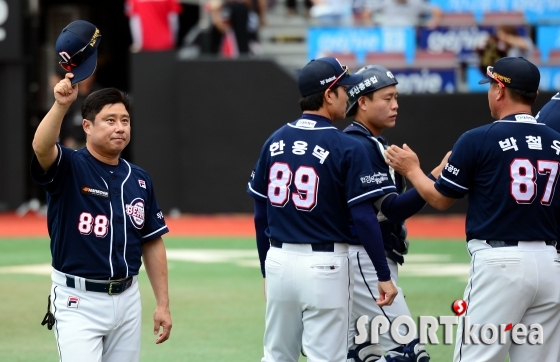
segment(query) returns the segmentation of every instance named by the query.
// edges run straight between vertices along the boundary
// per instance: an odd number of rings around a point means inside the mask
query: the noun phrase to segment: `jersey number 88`
[[[103,237],[107,235],[109,222],[107,217],[104,215],[98,215],[94,218],[89,212],[83,212],[80,214],[78,228],[80,233],[84,235],[89,235],[93,230],[95,237]]]

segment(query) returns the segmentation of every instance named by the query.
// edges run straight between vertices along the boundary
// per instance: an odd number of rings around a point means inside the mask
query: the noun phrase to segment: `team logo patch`
[[[140,180],[139,178],[138,183],[139,181],[139,186],[145,189],[146,189],[146,184],[144,180]]]
[[[314,128],[317,122],[305,119],[300,119],[296,124],[296,126],[301,127],[310,128]]]
[[[524,114],[518,114],[520,115],[515,115],[515,117],[516,121],[525,122],[535,122],[535,118],[530,115]]]
[[[69,298],[68,296],[67,307],[70,308],[78,308],[80,298],[79,297],[71,296]]]
[[[130,204],[126,204],[125,210],[130,219],[135,227],[139,229],[143,227],[145,219],[145,204],[141,197],[133,200]]]
[[[377,172],[372,174],[360,175],[360,180],[363,188],[364,187],[368,187],[372,184],[374,184],[378,185],[388,180],[389,179],[387,173],[385,173]]]
[[[87,195],[100,197],[105,198],[109,198],[109,192],[107,191],[97,189],[86,186],[83,186],[80,191],[81,191],[82,194]]]

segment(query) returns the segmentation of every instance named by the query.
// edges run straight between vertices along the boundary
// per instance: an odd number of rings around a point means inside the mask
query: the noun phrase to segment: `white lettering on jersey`
[[[516,151],[518,151],[518,147],[516,143],[516,139],[513,137],[509,137],[511,138],[508,138],[503,141],[499,141],[499,146],[503,149],[501,150],[506,151],[512,149],[513,149]]]
[[[526,136],[526,140],[529,149],[542,150],[542,146],[541,137],[539,136]]]
[[[556,155],[560,155],[560,142],[559,140],[555,140],[552,143],[554,144],[550,147],[556,151]]]
[[[272,158],[273,155],[274,156],[285,153],[284,152],[284,150],[285,144],[283,140],[278,141],[280,142],[275,142],[270,145],[269,150]]]
[[[304,155],[307,150],[307,143],[303,141],[295,141],[293,146],[292,147],[292,152],[297,155]]]
[[[372,183],[379,184],[389,180],[387,173],[384,173],[378,172],[371,175],[368,175],[360,176],[360,180],[362,184],[362,186],[366,186]]]
[[[445,168],[444,166],[445,170],[446,170],[456,176],[459,174],[460,170],[460,169],[454,166],[449,163],[446,163]]]

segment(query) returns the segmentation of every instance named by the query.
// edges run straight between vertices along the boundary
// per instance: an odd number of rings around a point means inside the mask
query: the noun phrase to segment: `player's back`
[[[560,93],[555,94],[547,104],[544,105],[537,115],[536,118],[538,122],[543,123],[555,130],[555,131],[560,132]]]
[[[348,206],[366,199],[373,188],[372,172],[366,161],[366,152],[362,145],[337,129],[324,117],[305,115],[307,117],[286,125],[274,133],[265,143],[250,186],[250,191],[267,199],[268,222],[270,237],[281,242],[296,243],[319,243],[348,242],[351,238],[348,224],[349,214]]]
[[[518,120],[503,120],[469,131],[458,142],[466,142],[473,147],[461,148],[478,153],[466,170],[452,170],[457,173],[466,172],[471,175],[470,180],[462,186],[469,189],[469,207],[467,217],[467,239],[516,240],[556,240],[556,227],[555,216],[560,210],[560,196],[555,196],[555,189],[559,174],[560,134],[542,124],[535,123],[533,117],[525,115],[517,115]]]

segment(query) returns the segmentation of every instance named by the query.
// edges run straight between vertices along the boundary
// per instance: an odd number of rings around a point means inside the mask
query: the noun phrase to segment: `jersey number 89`
[[[267,196],[273,206],[278,207],[284,207],[290,199],[290,186],[293,180],[297,192],[291,193],[292,200],[296,209],[303,211],[310,211],[316,206],[317,200],[317,195],[319,180],[317,173],[313,167],[305,166],[300,166],[294,174],[287,163],[277,162],[271,166],[269,174],[269,180]]]
[[[529,159],[516,159],[511,163],[510,170],[511,184],[510,186],[511,194],[517,203],[522,204],[528,204],[532,203],[537,193],[536,176],[535,168]],[[538,174],[544,175],[548,173],[548,178],[544,192],[542,197],[540,203],[544,205],[550,205],[553,197],[558,175],[559,164],[555,161],[538,160],[537,163]]]

